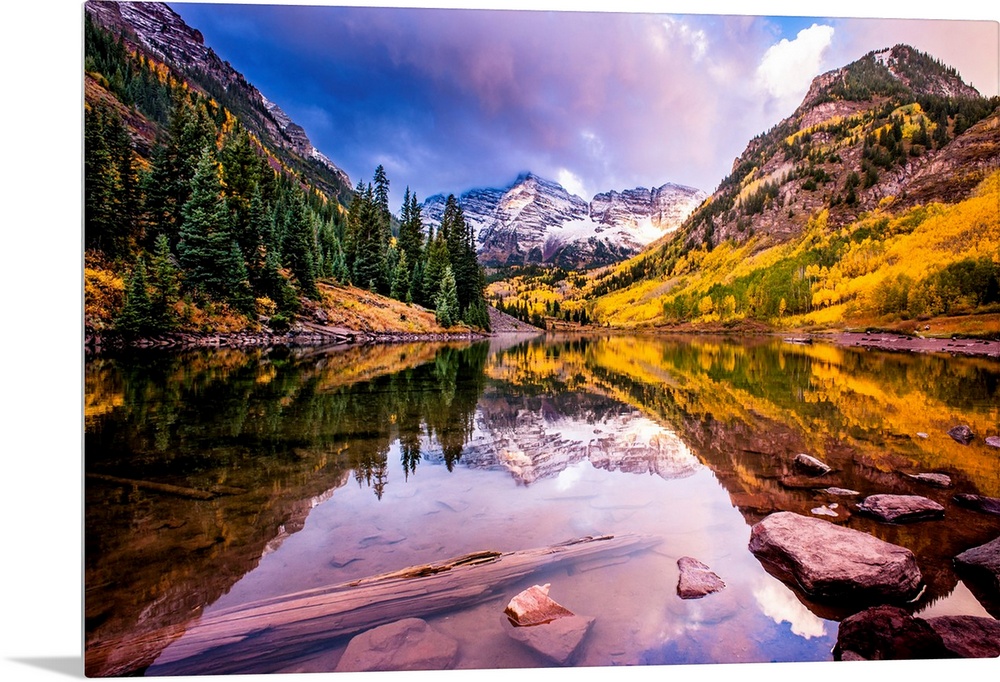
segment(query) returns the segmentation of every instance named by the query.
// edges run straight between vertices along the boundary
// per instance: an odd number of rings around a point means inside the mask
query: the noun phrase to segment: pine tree
[[[297,281],[300,291],[308,297],[318,297],[317,281],[315,232],[311,215],[300,192],[296,192],[286,213],[286,230],[282,248],[282,263],[291,270]]]
[[[407,254],[408,261],[413,265],[422,259],[423,243],[423,229],[421,211],[415,194],[411,194],[407,186],[402,207],[398,244],[401,250]]]
[[[399,258],[395,270],[395,274],[390,295],[392,298],[403,301],[413,300],[409,298],[410,281],[410,268],[407,259],[407,255],[405,251],[400,251]]]
[[[180,273],[173,261],[169,246],[169,241],[166,235],[160,234],[157,239],[150,269],[150,288],[153,292],[150,298],[153,320],[158,329],[170,329],[176,324],[176,316],[172,306],[179,300],[180,287]]]
[[[219,168],[209,146],[202,154],[191,184],[190,197],[182,208],[183,221],[177,251],[188,282],[194,287],[214,299],[230,303],[243,312],[249,312],[253,301],[250,291],[247,273],[241,252],[232,234],[226,202],[223,196]]]
[[[450,268],[448,249],[444,234],[439,230],[436,236],[432,236],[427,247],[422,286],[424,298],[420,303],[428,307],[436,307],[436,295],[440,288],[446,266]]]
[[[144,261],[141,257],[137,262],[127,286],[123,308],[115,321],[115,326],[118,330],[130,335],[136,335],[150,332],[154,327],[154,316],[152,304],[149,298]]]
[[[445,265],[435,302],[436,321],[442,326],[448,328],[454,325],[459,319],[459,308],[457,287],[450,265]]]

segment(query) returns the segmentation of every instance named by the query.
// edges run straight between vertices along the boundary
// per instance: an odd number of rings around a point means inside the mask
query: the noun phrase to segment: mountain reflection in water
[[[258,599],[336,583],[484,549],[510,551],[551,544],[587,534],[644,533],[663,539],[655,548],[621,561],[533,576],[525,583],[553,582],[553,597],[577,613],[597,618],[575,665],[796,660],[828,660],[842,610],[815,603],[768,575],[746,549],[749,526],[775,510],[810,513],[824,504],[839,515],[831,519],[913,550],[928,587],[913,609],[997,616],[996,596],[958,580],[950,563],[953,555],[1000,535],[1000,521],[952,504],[957,491],[1000,496],[1000,462],[983,437],[997,434],[1000,411],[1000,365],[985,360],[875,353],[822,345],[794,346],[768,339],[614,337],[533,339],[508,347],[419,344],[320,351],[223,351],[96,358],[87,362],[85,382],[86,669],[89,675],[172,674],[168,646],[203,615]],[[429,618],[429,623],[463,643],[456,667],[487,668],[546,665],[545,661],[504,635],[501,615],[506,598]],[[805,486],[790,464],[803,451],[834,467],[829,484],[867,493],[920,493],[946,506],[944,521],[888,526],[854,513],[856,502]],[[223,656],[190,662],[198,672],[332,671],[347,642],[340,639],[321,649],[244,667]],[[678,599],[676,558],[695,556],[723,577],[727,589],[700,600]],[[952,489],[934,489],[904,474],[934,471],[950,475]],[[970,425],[979,438],[966,447],[945,434],[959,422]]]

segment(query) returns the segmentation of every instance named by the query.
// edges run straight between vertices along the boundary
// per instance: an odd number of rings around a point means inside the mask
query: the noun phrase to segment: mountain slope
[[[303,173],[314,186],[346,203],[351,196],[352,184],[348,175],[314,147],[301,127],[296,124],[275,104],[269,101],[237,71],[206,45],[201,32],[189,26],[166,4],[155,2],[111,2],[90,0],[84,4],[87,15],[105,29],[122,36],[127,50],[161,65],[232,112],[244,126],[281,157],[283,162]]]
[[[637,253],[648,244],[677,228],[681,222],[706,196],[702,191],[669,183],[654,189],[639,188],[598,194],[589,203],[554,182],[526,172],[504,189],[487,188],[470,190],[458,197],[467,221],[473,226],[480,260],[487,266],[500,267],[513,265],[548,264],[571,269],[578,269],[615,263]],[[422,212],[426,223],[436,228],[440,223],[446,201],[444,195],[435,195],[424,202]]]
[[[983,279],[983,296],[969,298],[957,308],[981,312],[993,304],[992,284],[1000,265],[997,211],[980,215],[996,199],[994,174],[1000,167],[1000,99],[983,99],[948,67],[908,45],[874,52],[851,64],[818,77],[794,114],[751,141],[712,196],[687,219],[679,230],[639,256],[596,277],[585,291],[599,320],[616,325],[752,319],[837,324],[853,319],[867,322],[934,316],[947,312],[948,305],[918,303],[908,295],[943,290],[938,285],[966,260],[977,264]],[[886,259],[903,234],[917,233],[937,206],[951,206],[933,228],[954,238],[966,232],[961,222],[974,212],[974,239],[942,245],[917,265],[902,251]],[[908,293],[890,306],[883,298],[889,276]],[[857,278],[868,278],[850,288],[846,282]]]

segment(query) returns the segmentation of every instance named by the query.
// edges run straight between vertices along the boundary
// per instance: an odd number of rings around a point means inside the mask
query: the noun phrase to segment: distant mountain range
[[[495,267],[532,264],[545,264],[574,269],[611,264],[635,255],[652,242],[677,229],[683,221],[707,196],[704,191],[669,183],[653,189],[639,188],[599,193],[589,202],[569,192],[559,184],[530,173],[523,173],[507,188],[480,188],[467,191],[458,198],[467,222],[473,224],[480,260],[484,265]],[[440,194],[428,198],[421,207],[424,223],[435,228],[440,225],[447,198]]]

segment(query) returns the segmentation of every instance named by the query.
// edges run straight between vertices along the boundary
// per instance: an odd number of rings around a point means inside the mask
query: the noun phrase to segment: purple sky
[[[477,186],[504,186],[527,169],[552,179],[589,200],[595,192],[674,182],[712,191],[751,137],[767,129],[795,110],[814,75],[850,62],[871,50],[906,41],[953,66],[985,95],[997,95],[998,32],[996,22],[856,19],[594,12],[360,8],[279,5],[171,4],[189,24],[205,33],[206,42],[306,129],[315,146],[348,172],[353,182],[370,179],[376,164],[384,165],[391,183],[395,211],[408,184],[422,200],[433,193],[459,192]],[[649,12],[650,7],[691,12],[714,11],[711,3],[645,3],[622,4]],[[838,12],[857,11],[843,2]]]

